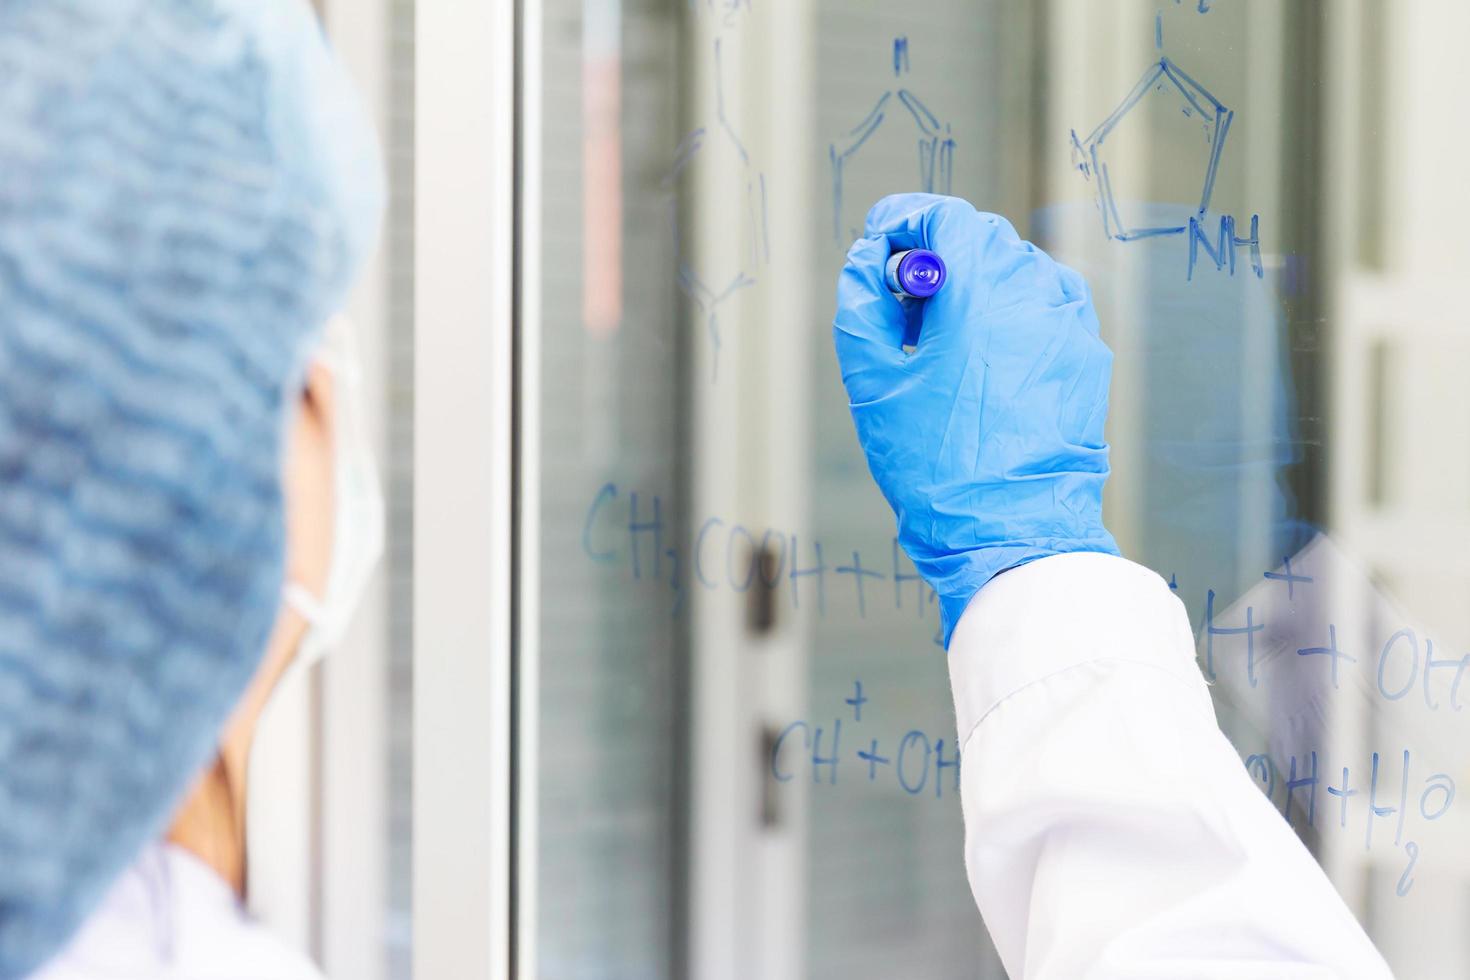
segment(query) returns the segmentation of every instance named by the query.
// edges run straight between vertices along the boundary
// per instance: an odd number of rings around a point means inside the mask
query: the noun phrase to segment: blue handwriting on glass
[[[1235,216],[1220,215],[1214,241],[1210,239],[1206,219],[1220,164],[1221,156],[1234,113],[1166,56],[1149,65],[1137,83],[1120,104],[1082,140],[1073,129],[1070,135],[1074,168],[1093,185],[1106,236],[1121,243],[1163,236],[1188,236],[1186,279],[1193,279],[1201,248],[1217,268],[1235,275],[1238,247],[1247,247],[1251,269],[1259,279],[1264,275],[1260,248],[1259,215],[1251,215],[1248,235],[1238,236]],[[1154,223],[1158,216],[1133,212],[1134,202],[1120,201],[1114,190],[1109,160],[1113,145],[1107,142],[1121,124],[1146,99],[1176,99],[1183,119],[1200,123],[1203,138],[1198,210],[1163,224]],[[1161,19],[1155,18],[1156,45],[1163,46]]]
[[[709,517],[698,524],[687,542],[679,540],[675,527],[666,523],[660,495],[623,489],[611,481],[598,488],[586,513],[582,533],[582,551],[595,563],[624,567],[633,579],[670,590],[672,617],[683,613],[688,583],[702,589],[745,593],[753,587],[787,591],[792,608],[813,607],[821,618],[826,616],[829,587],[851,589],[860,617],[865,618],[876,604],[885,607],[890,594],[894,611],[910,610],[921,620],[937,609],[935,593],[916,572],[893,537],[886,555],[866,563],[860,549],[827,549],[821,540],[776,528],[752,529],[719,517]],[[935,642],[942,646],[942,636],[936,629]]]
[[[889,113],[901,122],[907,113],[915,128],[919,189],[925,192],[947,194],[951,191],[955,142],[950,124],[941,122],[919,98],[906,87],[890,88],[880,94],[873,107],[863,120],[829,146],[832,186],[834,239],[840,242],[844,237],[844,185],[845,169],[852,158],[883,125]],[[900,77],[909,70],[909,42],[906,36],[894,39],[892,63],[895,77]],[[861,233],[854,223],[848,222],[848,238],[858,238]],[[855,221],[859,215],[846,216]]]
[[[854,697],[843,700],[853,711],[848,720],[849,740],[843,741],[843,718],[834,718],[829,728],[798,719],[783,728],[772,744],[769,773],[776,782],[785,783],[795,779],[802,768],[809,769],[813,784],[838,786],[840,764],[845,758],[852,761],[845,771],[855,773],[851,778],[894,783],[906,794],[917,797],[931,787],[936,799],[942,799],[946,778],[956,792],[959,788],[960,755],[954,739],[946,749],[946,739],[912,727],[899,737],[857,736],[852,729],[861,724],[861,707],[872,699],[864,696],[861,681],[854,681]]]
[[[1336,624],[1328,623],[1323,642],[1300,647],[1295,651],[1298,658],[1323,660],[1335,690],[1340,688],[1340,664],[1362,664],[1360,669],[1372,672],[1372,685],[1378,696],[1389,702],[1402,700],[1415,690],[1420,690],[1426,709],[1437,712],[1446,703],[1453,712],[1461,712],[1460,688],[1470,662],[1470,653],[1460,656],[1436,657],[1433,639],[1425,637],[1422,647],[1414,629],[1402,628],[1392,632],[1377,650],[1376,656],[1364,659],[1340,647]],[[1247,682],[1252,689],[1260,683],[1256,673],[1256,635],[1267,628],[1267,622],[1257,619],[1255,607],[1246,605],[1243,618],[1227,625],[1218,621],[1215,609],[1215,592],[1209,589],[1206,594],[1204,674],[1211,683],[1217,679],[1216,667],[1217,649],[1228,641],[1238,650],[1243,646]],[[1312,582],[1310,577],[1291,576],[1267,573],[1265,577],[1287,581],[1288,589],[1301,582]],[[1437,689],[1443,693],[1447,684],[1447,698],[1443,701],[1435,695]]]
[[[1355,787],[1350,766],[1342,765],[1336,786],[1321,772],[1337,773],[1337,767],[1319,766],[1319,752],[1313,749],[1300,756],[1290,755],[1286,774],[1267,753],[1252,754],[1245,759],[1246,770],[1272,803],[1276,804],[1279,788],[1281,814],[1290,822],[1294,802],[1310,828],[1315,825],[1319,783],[1326,778],[1325,794],[1337,802],[1337,830],[1348,831],[1351,809],[1362,809],[1364,850],[1373,848],[1375,821],[1390,821],[1393,829],[1392,847],[1402,847],[1409,859],[1396,885],[1396,894],[1403,897],[1413,885],[1412,872],[1421,853],[1417,841],[1404,841],[1405,827],[1412,808],[1426,823],[1442,818],[1454,802],[1457,785],[1447,773],[1433,773],[1413,782],[1418,798],[1411,801],[1412,753],[1405,747],[1398,759],[1398,780],[1386,773],[1387,760],[1374,751],[1366,765],[1360,764],[1358,782]],[[1363,797],[1359,803],[1353,803],[1354,797]],[[1365,780],[1362,769],[1369,770]]]

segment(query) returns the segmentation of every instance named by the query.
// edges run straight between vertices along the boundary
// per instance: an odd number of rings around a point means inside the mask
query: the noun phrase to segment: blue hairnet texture
[[[327,49],[314,16],[301,0],[8,0],[0,4],[0,979],[24,976],[59,950],[146,841],[160,834],[195,776],[211,757],[228,716],[257,669],[277,614],[283,573],[284,523],[281,477],[284,440],[319,326],[340,303],[377,230],[383,188],[373,134]]]

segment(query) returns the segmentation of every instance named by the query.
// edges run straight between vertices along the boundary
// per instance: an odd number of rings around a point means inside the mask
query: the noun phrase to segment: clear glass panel
[[[1399,973],[1413,977],[1470,973],[1470,948],[1456,928],[1470,899],[1462,803],[1467,614],[1470,457],[1460,449],[1470,408],[1456,287],[1470,202],[1454,167],[1469,146],[1448,115],[1468,72],[1453,46],[1470,14],[1449,4],[1211,2],[882,0],[551,0],[543,5],[542,140],[540,409],[541,527],[537,956],[543,976],[1001,977],[964,879],[954,722],[933,597],[895,546],[892,515],[866,472],[828,339],[835,274],[869,204],[887,192],[921,189],[967,197],[1086,275],[1115,361],[1106,518],[1126,555],[1159,572],[1186,604],[1221,723],[1247,770],[1308,846]]]
[[[678,135],[678,8],[562,0],[544,5],[543,269],[541,489],[542,604],[538,858],[541,975],[560,977],[674,977],[681,867],[675,854],[684,824],[677,739],[684,700],[680,670],[687,614],[675,618],[668,595],[637,587],[640,580],[662,580],[673,573],[667,549],[683,519],[681,423],[686,396],[666,189],[660,185]],[[606,574],[605,550],[628,551],[628,580]],[[617,528],[589,520],[589,508],[623,515]]]
[[[869,477],[825,330],[812,330],[820,345],[811,360],[808,409],[814,431],[812,534],[830,563],[826,614],[815,617],[810,631],[808,724],[822,728],[825,741],[800,764],[792,746],[780,746],[780,766],[810,779],[807,902],[809,952],[804,976],[841,978],[998,976],[968,890],[963,860],[963,827],[959,810],[953,710],[934,595],[895,544],[893,515]],[[930,4],[919,18],[904,5],[826,0],[817,6],[814,59],[818,132],[825,143],[813,156],[817,187],[830,193],[831,205],[820,208],[812,262],[822,286],[813,312],[830,320],[831,284],[873,201],[900,190],[950,193],[1012,213],[1026,204],[1024,191],[1006,190],[1007,139],[1029,140],[1029,119],[1007,118],[1005,105],[975,93],[1004,91],[1021,66],[1000,57],[1013,36],[1026,36],[1026,20],[995,5],[953,0]],[[836,768],[810,761],[832,757],[836,732]]]

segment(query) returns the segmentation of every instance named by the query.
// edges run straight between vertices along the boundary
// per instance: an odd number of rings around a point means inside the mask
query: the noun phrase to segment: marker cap
[[[890,256],[885,269],[888,288],[896,294],[921,299],[925,299],[936,294],[943,285],[946,278],[946,270],[942,259],[935,253],[926,249],[912,249],[895,253]]]

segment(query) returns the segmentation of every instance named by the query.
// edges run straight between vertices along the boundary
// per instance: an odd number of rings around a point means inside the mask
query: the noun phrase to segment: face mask
[[[282,600],[309,624],[296,655],[283,673],[261,715],[251,750],[246,782],[248,905],[253,916],[302,949],[308,948],[312,915],[313,824],[320,818],[320,766],[314,757],[320,730],[313,723],[313,692],[305,681],[308,669],[335,647],[343,637],[384,545],[384,508],[368,437],[362,394],[362,378],[349,322],[339,315],[328,324],[318,361],[334,374],[335,428],[333,471],[334,520],[330,558],[323,594],[319,598],[300,583],[288,582]]]
[[[341,641],[384,546],[384,508],[365,423],[361,373],[349,321],[338,315],[328,324],[318,362],[334,374],[335,420],[334,490],[335,516],[330,558],[324,593],[319,599],[300,583],[290,582],[284,587],[283,600],[307,622],[308,630],[282,680],[315,664]]]

